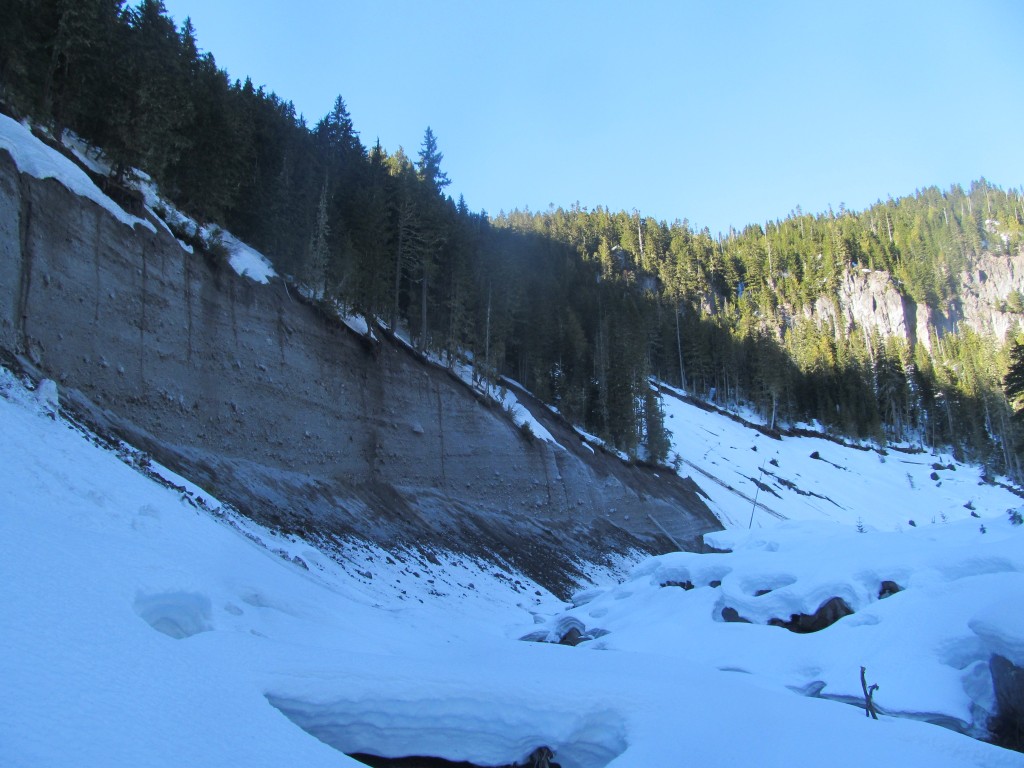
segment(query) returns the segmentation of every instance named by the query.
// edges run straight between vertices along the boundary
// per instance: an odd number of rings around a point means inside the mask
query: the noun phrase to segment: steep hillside
[[[532,244],[558,244],[577,270],[577,290],[553,303],[557,311],[537,314],[533,336],[552,339],[556,362],[519,374],[522,381],[541,395],[567,403],[595,431],[604,433],[589,397],[591,371],[613,378],[631,370],[648,370],[662,380],[719,405],[749,404],[767,417],[790,422],[817,421],[836,434],[885,441],[923,440],[933,451],[952,446],[957,456],[985,462],[998,471],[1021,477],[1016,447],[1021,441],[1001,386],[1009,347],[1021,331],[1024,312],[1024,209],[1019,191],[998,189],[982,179],[966,190],[955,185],[945,192],[932,187],[858,212],[843,210],[813,215],[800,212],[716,238],[678,221],[668,224],[634,213],[560,208],[541,213],[515,212],[495,219],[494,226],[534,240],[521,243],[520,253],[530,253]],[[555,268],[546,273],[548,285],[564,279]],[[612,306],[626,311],[605,326]],[[593,351],[594,365],[578,363]],[[645,409],[648,426],[659,422]]]
[[[35,371],[59,381],[70,402],[95,425],[123,436],[259,521],[311,537],[339,541],[352,538],[503,559],[563,595],[580,577],[581,562],[602,560],[609,551],[661,551],[699,544],[699,534],[721,527],[687,479],[624,464],[615,457],[579,447],[579,437],[566,432],[566,446],[528,438],[503,413],[446,372],[386,338],[374,344],[300,298],[279,278],[263,285],[183,246],[151,212],[139,206],[140,220],[113,206],[72,163],[38,144],[24,128],[1,116],[5,133],[0,156],[0,345]],[[538,419],[555,419],[546,409],[537,409]]]

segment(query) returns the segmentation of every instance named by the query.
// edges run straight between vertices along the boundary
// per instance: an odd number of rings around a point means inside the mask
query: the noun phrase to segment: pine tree
[[[325,177],[317,209],[315,225],[308,248],[305,270],[305,281],[309,287],[314,298],[319,300],[324,298],[327,285],[327,272],[330,253],[328,243],[330,236],[330,228],[328,220],[328,183]]]
[[[393,248],[394,223],[392,215],[392,200],[391,179],[388,174],[386,154],[378,141],[369,153],[368,166],[365,170],[365,183],[360,184],[355,194],[355,208],[359,212],[352,222],[353,245],[356,258],[354,281],[350,295],[351,303],[356,310],[368,316],[387,316],[389,308],[388,299],[393,263],[390,257]]]
[[[436,139],[432,130],[428,125],[425,131],[424,138],[418,156],[417,171],[421,180],[428,184],[435,192],[440,192],[451,183],[446,173],[441,171],[441,162],[444,156],[439,150]]]
[[[648,460],[654,463],[664,463],[667,459],[669,450],[671,446],[669,435],[664,424],[664,416],[660,399],[648,385],[643,394],[644,440]]]
[[[1006,397],[1014,409],[1014,418],[1020,421],[1024,421],[1024,344],[1016,340],[1009,349],[1009,364],[1007,372],[1003,380],[1003,386]]]
[[[350,159],[354,156],[361,156],[365,154],[347,107],[342,96],[338,95],[330,112],[318,123],[314,132],[317,138],[327,152],[341,159]]]
[[[51,4],[56,15],[49,50],[49,63],[43,85],[41,109],[44,115],[52,117],[56,135],[59,139],[65,125],[77,122],[82,112],[91,108],[89,99],[100,95],[95,86],[104,80],[103,71],[107,64],[106,59],[111,53],[109,47],[121,10],[121,0],[57,0]]]
[[[131,73],[132,96],[129,109],[120,124],[119,136],[128,156],[122,158],[121,171],[126,170],[123,163],[137,157],[140,165],[158,181],[163,180],[165,171],[189,146],[183,129],[192,118],[192,105],[188,92],[187,66],[181,39],[161,0],[142,0],[138,7],[128,12],[131,31],[129,54]]]
[[[212,54],[200,53],[191,20],[187,18],[182,25],[180,34],[186,70],[187,88],[192,107],[190,119],[180,127],[188,149],[170,162],[165,172],[164,193],[176,198],[179,206],[190,211],[223,221],[236,202],[245,179],[245,158],[250,148],[252,126],[240,116],[240,95],[231,89],[226,73],[218,68]]]

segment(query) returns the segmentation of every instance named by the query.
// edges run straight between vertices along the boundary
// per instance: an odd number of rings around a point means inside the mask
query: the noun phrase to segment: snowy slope
[[[984,481],[981,467],[956,463],[949,454],[849,448],[824,438],[790,437],[774,439],[745,424],[691,405],[663,386],[666,425],[672,434],[672,451],[681,461],[679,473],[692,476],[706,493],[708,504],[727,528],[771,526],[783,519],[832,521],[889,531],[971,518],[972,509],[982,516],[1004,516],[1006,508],[1019,506],[1022,500],[998,485]]]
[[[982,535],[969,522],[900,534],[828,532],[794,523],[748,539],[728,532],[715,541],[735,547],[733,555],[674,555],[648,561],[624,586],[609,585],[583,609],[610,634],[576,648],[515,640],[566,609],[510,573],[502,579],[464,562],[439,565],[463,591],[434,590],[426,570],[412,579],[383,553],[371,561],[373,579],[359,579],[309,546],[188,504],[189,492],[162,487],[47,414],[44,403],[5,373],[0,388],[0,543],[0,577],[4,584],[0,671],[7,692],[0,703],[0,764],[7,766],[355,765],[337,750],[394,755],[425,753],[492,766],[523,759],[540,744],[552,747],[561,766],[584,768],[663,765],[1024,765],[1024,757],[910,718],[867,720],[857,707],[798,694],[787,685],[827,676],[840,695],[852,669],[865,662],[883,690],[913,691],[915,681],[934,693],[942,711],[963,707],[961,672],[933,679],[935,660],[904,670],[901,655],[886,665],[884,647],[898,645],[930,605],[911,601],[914,591],[948,593],[957,614],[931,624],[926,637],[951,661],[968,646],[1000,643],[1018,653],[1021,634],[980,597],[1019,596],[1020,528],[992,523],[983,553],[966,555]],[[774,627],[713,621],[714,593],[744,598],[755,586],[774,584],[784,611],[823,584],[831,588],[829,552],[845,552],[835,571],[845,578],[853,563],[905,581],[906,590],[882,603],[870,601],[867,586],[855,617],[814,636],[796,636]],[[719,589],[654,587],[666,575],[693,577],[720,563],[731,569]],[[405,575],[404,601],[390,584]]]

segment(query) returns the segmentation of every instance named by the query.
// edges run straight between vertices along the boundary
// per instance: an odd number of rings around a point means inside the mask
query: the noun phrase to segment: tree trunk
[[[680,380],[680,389],[686,390],[686,383],[684,363],[681,346],[681,339],[679,319],[680,311],[680,306],[677,301],[675,315],[675,319],[677,346],[677,351],[679,364]]]
[[[488,292],[485,331],[485,349],[484,362],[485,368],[489,373],[490,367],[490,331],[491,321],[492,299],[492,286],[488,282]]]
[[[398,240],[396,249],[395,262],[394,289],[391,322],[392,331],[396,331],[400,308],[399,305],[400,289],[404,243],[405,226],[402,220],[405,214],[404,209],[400,214],[398,230]]]
[[[428,287],[428,254],[423,253],[421,288],[421,308],[420,349],[425,352],[427,347]]]

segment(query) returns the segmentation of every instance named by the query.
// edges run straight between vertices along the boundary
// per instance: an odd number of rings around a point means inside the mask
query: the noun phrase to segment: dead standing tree
[[[868,685],[866,681],[866,667],[860,666],[860,676],[865,702],[865,716],[877,720],[878,716],[873,701],[873,694],[881,687],[877,684]]]

